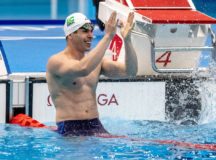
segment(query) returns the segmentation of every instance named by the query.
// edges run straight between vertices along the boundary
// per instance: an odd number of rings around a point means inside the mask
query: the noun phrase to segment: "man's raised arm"
[[[125,61],[124,63],[113,61],[107,58],[104,58],[102,65],[102,74],[109,77],[114,78],[122,78],[134,76],[137,74],[138,68],[137,56],[135,51],[132,45],[131,38],[131,31],[133,27],[133,25],[134,13],[132,12],[130,13],[129,13],[126,24],[124,24],[121,20],[120,25],[121,29],[121,33],[125,46]]]
[[[131,12],[128,17],[126,25],[124,27],[124,25],[121,21],[121,34],[123,38],[125,45],[125,70],[127,75],[130,76],[135,76],[137,74],[138,68],[137,56],[134,49],[132,45],[131,38],[131,31],[133,28],[133,24],[134,14],[135,13]]]

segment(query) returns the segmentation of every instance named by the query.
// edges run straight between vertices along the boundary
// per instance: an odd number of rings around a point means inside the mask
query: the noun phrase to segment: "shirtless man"
[[[49,58],[47,65],[47,71],[46,75],[49,91],[56,109],[56,120],[59,133],[63,135],[84,136],[90,136],[99,134],[108,133],[102,125],[99,119],[96,98],[96,90],[100,74],[113,78],[128,77],[135,76],[137,72],[137,59],[136,54],[132,46],[130,33],[133,26],[134,13],[129,13],[127,22],[124,24],[120,21],[121,34],[125,44],[125,63],[116,62],[104,57],[105,52],[109,45],[109,44],[116,33],[117,22],[116,17],[116,12],[113,12],[105,25],[105,34],[96,47],[90,51],[91,44],[93,37],[93,26],[90,21],[86,16],[80,13],[75,13],[68,16],[65,21],[64,30],[67,42],[66,48],[62,51]]]

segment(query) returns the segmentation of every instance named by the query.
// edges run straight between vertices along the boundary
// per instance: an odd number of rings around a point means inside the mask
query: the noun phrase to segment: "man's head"
[[[84,15],[81,13],[74,13],[70,15],[66,18],[64,26],[64,32],[66,37],[72,33],[76,31],[80,28],[82,28],[88,30],[93,30],[93,27],[90,20]]]

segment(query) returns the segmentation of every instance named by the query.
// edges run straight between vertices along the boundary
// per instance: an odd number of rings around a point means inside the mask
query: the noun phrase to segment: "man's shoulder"
[[[57,54],[53,54],[48,60],[47,65],[48,70],[50,68],[54,68],[60,65],[62,61],[62,55],[59,54],[61,53],[55,53]]]
[[[53,54],[50,58],[49,56],[48,63],[55,61],[53,62],[58,61],[63,58],[62,53],[60,52],[55,54]]]

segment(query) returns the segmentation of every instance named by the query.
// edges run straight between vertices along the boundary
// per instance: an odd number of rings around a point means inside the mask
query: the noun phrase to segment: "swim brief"
[[[64,136],[92,136],[103,133],[109,134],[104,128],[99,119],[97,118],[93,119],[87,120],[68,120],[56,123],[57,125],[57,132],[60,134]]]

